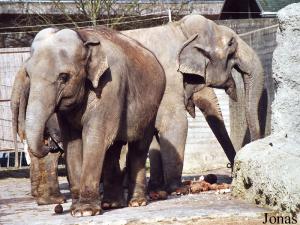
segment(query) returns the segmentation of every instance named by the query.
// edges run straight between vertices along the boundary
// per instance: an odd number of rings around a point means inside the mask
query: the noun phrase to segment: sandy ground
[[[217,194],[213,191],[205,192],[198,194],[191,194],[184,196],[179,196],[169,197],[167,200],[151,202],[146,207],[132,208],[127,208],[105,211],[102,215],[98,216],[81,218],[75,218],[70,215],[69,209],[71,202],[67,181],[65,177],[59,177],[62,192],[68,197],[67,203],[63,204],[64,211],[63,214],[54,214],[54,205],[42,206],[37,206],[30,194],[30,183],[29,179],[24,177],[18,178],[4,177],[0,178],[0,224],[91,224],[200,224],[233,225],[240,224],[247,225],[262,224],[264,213],[271,211],[244,202],[233,198],[230,193],[222,194]],[[185,177],[185,179],[190,179],[190,177]]]

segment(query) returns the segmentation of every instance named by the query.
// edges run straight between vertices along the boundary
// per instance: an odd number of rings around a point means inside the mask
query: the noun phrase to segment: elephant
[[[49,148],[49,154],[43,158],[40,159],[29,153],[30,157],[30,168],[31,190],[31,194],[35,198],[38,205],[63,203],[67,200],[65,198],[61,193],[59,187],[57,173],[58,161],[62,151],[62,144],[61,135],[57,118],[57,117],[54,113],[47,122],[44,134],[44,141],[48,143],[42,147],[44,148]],[[24,69],[22,65],[15,78],[12,90],[11,101],[11,107],[13,118],[13,126],[14,133],[18,133],[18,134],[22,143],[26,140],[25,125],[25,121],[27,101],[29,93],[30,83],[29,79],[24,72]],[[14,142],[17,143],[16,136],[14,134]]]
[[[44,143],[43,148],[48,148],[49,152],[46,156],[42,158],[38,158],[29,152],[31,162],[30,163],[31,194],[35,198],[38,205],[55,204],[61,204],[66,202],[66,198],[60,191],[58,180],[58,162],[63,153],[61,136],[59,127],[57,118],[55,114],[50,117],[45,126]]]
[[[237,100],[236,87],[231,72],[233,68],[240,72],[245,83],[246,118],[250,131],[251,139],[255,140],[261,137],[258,116],[258,105],[264,84],[264,75],[262,65],[257,55],[252,48],[245,43],[234,31],[227,27],[218,25],[214,22],[199,15],[187,15],[179,21],[156,27],[124,31],[124,34],[138,41],[153,52],[165,70],[166,76],[166,90],[159,108],[156,123],[157,134],[152,143],[149,151],[150,163],[150,171],[149,190],[163,189],[170,193],[187,194],[189,190],[182,184],[181,179],[183,167],[184,152],[187,134],[187,123],[186,110],[195,118],[195,105],[202,111],[208,123],[224,150],[231,164],[234,164],[235,150],[226,130],[217,98],[212,88],[223,88],[232,100]]]
[[[44,147],[42,142],[46,123],[51,116],[56,113],[61,131],[66,160],[67,173],[72,197],[71,214],[76,217],[97,215],[101,213],[101,203],[99,193],[99,182],[102,169],[104,174],[104,197],[107,201],[122,204],[123,198],[122,179],[118,177],[118,171],[114,171],[114,162],[118,159],[122,146],[128,142],[128,168],[129,180],[128,205],[133,207],[147,204],[146,193],[145,163],[148,151],[153,135],[156,116],[165,88],[165,76],[163,68],[152,53],[134,40],[120,33],[105,27],[96,28],[73,29],[65,29],[47,28],[40,31],[35,37],[31,46],[31,55],[22,68],[21,73],[30,80],[30,85],[26,108],[25,127],[26,138],[31,154],[38,158],[44,158],[49,152],[49,148]],[[17,116],[13,116],[13,125],[18,123]],[[17,102],[16,108],[22,106]],[[13,133],[16,137],[16,128]],[[110,160],[104,161],[104,157]]]
[[[170,193],[175,191],[183,194],[187,193],[187,189],[181,184],[181,177],[183,165],[184,146],[187,134],[187,122],[185,109],[195,118],[195,106],[197,106],[203,113],[208,123],[224,150],[231,164],[234,164],[235,151],[225,127],[218,101],[213,89],[204,85],[204,79],[200,76],[178,71],[178,52],[186,53],[188,48],[191,44],[195,44],[195,48],[190,49],[192,55],[197,48],[196,41],[200,41],[202,37],[204,42],[211,40],[211,43],[207,43],[202,46],[206,51],[200,50],[196,52],[196,56],[201,53],[196,62],[208,62],[207,58],[201,58],[202,54],[209,58],[209,53],[219,46],[218,50],[222,49],[218,40],[222,40],[226,47],[226,39],[230,41],[230,45],[234,47],[233,50],[226,52],[228,48],[224,48],[223,57],[229,56],[237,62],[223,69],[227,71],[228,78],[225,84],[221,84],[218,88],[223,87],[232,99],[236,100],[235,84],[230,73],[231,69],[235,68],[244,73],[247,72],[245,83],[249,74],[253,74],[252,80],[256,82],[257,95],[251,98],[249,94],[247,98],[248,104],[247,109],[257,109],[257,97],[263,84],[263,71],[259,60],[254,51],[246,44],[230,29],[222,26],[217,25],[213,22],[199,15],[191,15],[185,17],[179,21],[162,26],[135,30],[123,31],[124,34],[137,40],[153,52],[165,70],[166,76],[166,91],[159,109],[156,127],[159,131],[153,139],[149,153],[150,163],[150,173],[149,190],[165,189]],[[251,118],[248,114],[248,123],[256,119],[256,113]],[[174,124],[174,121],[179,121],[179,125]],[[217,59],[214,59],[214,64],[218,63]],[[115,168],[116,172],[121,168]],[[216,75],[220,74],[216,70]],[[250,91],[249,84],[247,89]],[[160,37],[166,37],[164,40]],[[217,85],[210,82],[216,87]],[[218,60],[222,64],[222,60]]]

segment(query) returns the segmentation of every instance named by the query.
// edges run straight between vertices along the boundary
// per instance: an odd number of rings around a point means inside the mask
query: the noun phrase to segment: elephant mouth
[[[63,150],[63,146],[62,142],[57,142],[54,138],[50,137],[48,137],[47,142],[48,147],[51,153],[52,152],[58,152]]]
[[[73,95],[67,96],[63,96],[63,90],[60,91],[57,98],[55,111],[63,111],[72,110],[80,105],[85,95],[85,90],[84,86],[79,85],[73,93],[76,93]]]
[[[210,61],[205,58],[204,65],[204,76],[205,84],[209,85],[209,82],[207,78],[207,71],[209,62]]]
[[[62,111],[71,110],[75,108],[77,104],[76,105],[76,101],[72,101],[70,102],[66,100],[61,100],[59,105],[56,108],[55,112],[60,111]]]

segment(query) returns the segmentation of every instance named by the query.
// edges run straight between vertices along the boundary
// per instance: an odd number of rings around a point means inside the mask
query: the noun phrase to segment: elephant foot
[[[107,209],[111,209],[122,208],[126,206],[125,201],[123,197],[118,199],[114,199],[110,198],[110,199],[104,197],[102,201],[102,209],[106,210]]]
[[[149,196],[152,201],[161,200],[166,200],[168,197],[168,193],[165,191],[162,190],[158,191],[151,191],[149,192]]]
[[[136,207],[145,206],[147,205],[147,201],[146,197],[134,197],[128,202],[128,206],[131,207]]]
[[[50,195],[46,196],[36,197],[37,204],[40,205],[58,204],[61,204],[66,202],[66,199],[64,195],[60,194],[56,194],[54,195]]]
[[[104,185],[104,194],[101,202],[102,204],[102,209],[110,209],[121,208],[127,206],[126,203],[124,195],[124,190],[121,183],[112,183],[114,184]]]
[[[32,188],[31,190],[31,194],[33,197],[37,197],[38,195],[38,193],[37,188]]]
[[[101,214],[102,210],[100,206],[101,205],[100,201],[92,201],[88,203],[86,202],[81,202],[79,201],[75,203],[72,203],[70,210],[71,211],[71,215],[75,217],[80,217],[93,216]]]
[[[163,185],[162,182],[153,182],[150,178],[150,181],[148,183],[148,194],[151,200],[155,201],[156,200],[164,200],[168,198],[168,194]]]
[[[159,191],[164,190],[165,185],[164,184],[162,181],[158,181],[153,179],[150,176],[150,179],[147,186],[148,186],[148,193],[153,192],[151,191],[155,192]]]
[[[183,185],[182,183],[178,185],[173,185],[168,188],[167,189],[169,194],[172,195],[185,195],[189,194],[189,190],[190,190],[189,186],[185,185]]]

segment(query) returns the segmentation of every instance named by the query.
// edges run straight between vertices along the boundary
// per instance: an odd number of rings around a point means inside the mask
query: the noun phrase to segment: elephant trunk
[[[245,90],[246,112],[246,118],[250,132],[251,137],[251,141],[257,140],[262,137],[260,129],[258,110],[259,106],[259,102],[262,95],[264,84],[264,71],[260,60],[258,56],[253,49],[248,46],[245,42],[240,39],[239,43],[238,56],[237,70],[242,73],[243,77]]]
[[[238,98],[237,100],[237,94],[235,81],[233,79],[231,75],[230,77],[226,83],[224,88],[226,93],[227,93],[230,98],[234,101],[237,102]]]
[[[213,89],[208,87],[206,87],[201,90],[193,94],[192,98],[193,102],[202,112],[205,118],[213,132],[223,149],[232,167],[233,165],[236,152],[230,139],[227,131],[225,125],[219,104],[218,99]]]
[[[55,98],[51,100],[47,94],[48,92],[46,90],[40,91],[42,90],[32,90],[31,88],[30,92],[26,116],[26,136],[30,151],[35,157],[41,158],[45,156],[49,153],[50,149],[43,144],[45,127],[48,120],[54,111],[55,105]]]

